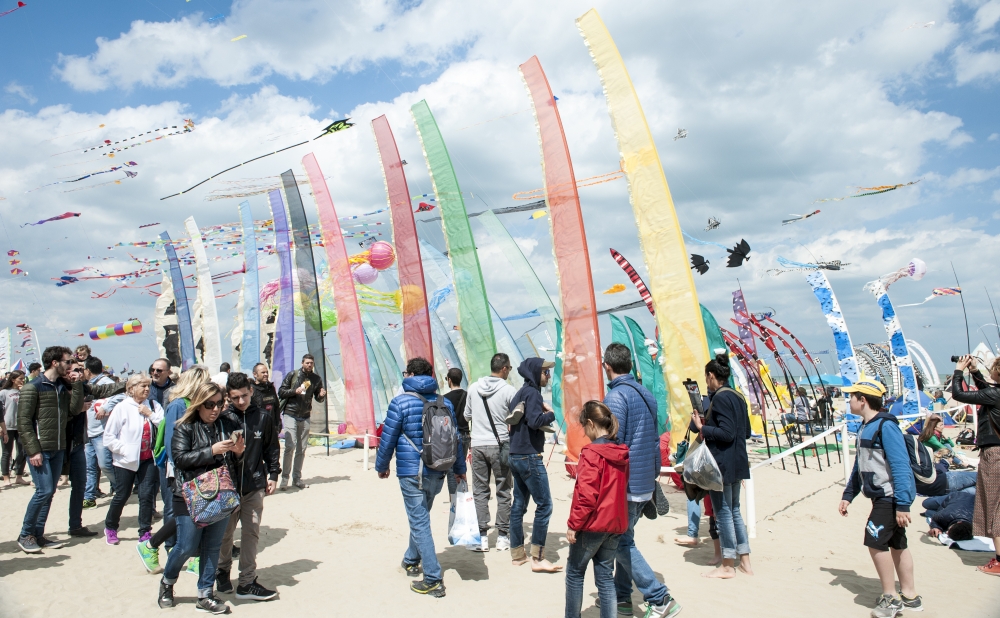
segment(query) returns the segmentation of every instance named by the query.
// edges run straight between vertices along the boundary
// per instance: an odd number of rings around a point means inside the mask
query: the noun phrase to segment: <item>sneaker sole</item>
[[[196,606],[196,612],[209,613],[215,615],[219,615],[228,614],[231,612],[231,608],[227,605],[223,610],[219,611],[215,611],[202,608]]]
[[[41,553],[43,549],[39,548],[29,549],[24,547],[19,544],[19,548],[24,552],[30,554]]]
[[[425,592],[422,592],[411,587],[411,591],[415,592],[415,593],[436,598],[441,598],[447,595],[445,589],[439,587]]]
[[[268,596],[258,596],[247,594],[242,594],[238,593],[235,595],[236,599],[243,600],[262,601],[266,601],[271,600],[277,597],[279,593],[275,592]]]

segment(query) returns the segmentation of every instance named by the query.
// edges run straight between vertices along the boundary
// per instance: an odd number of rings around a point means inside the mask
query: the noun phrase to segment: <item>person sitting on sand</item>
[[[409,576],[418,576],[423,569],[423,581],[414,581],[410,587],[414,592],[440,598],[446,595],[441,566],[437,559],[430,522],[430,513],[435,498],[445,482],[445,473],[422,465],[422,455],[424,443],[423,426],[423,412],[425,403],[438,401],[437,384],[433,376],[433,366],[425,359],[417,357],[408,361],[403,382],[404,393],[393,398],[388,407],[378,447],[375,468],[380,479],[389,478],[389,465],[394,454],[397,462],[396,471],[409,524],[409,544],[402,560],[402,568]],[[444,397],[444,403],[452,417],[452,426],[456,433],[456,457],[452,469],[458,482],[466,481],[466,461],[458,456],[461,451],[461,441],[451,401]]]
[[[907,545],[905,529],[910,522],[910,507],[915,495],[915,484],[902,432],[895,417],[883,409],[883,397],[886,391],[882,384],[874,380],[862,379],[843,389],[845,393],[850,393],[849,402],[851,413],[862,416],[864,421],[857,433],[856,456],[854,466],[838,508],[841,515],[847,517],[850,502],[861,493],[872,500],[872,510],[865,527],[864,544],[868,547],[882,586],[882,592],[871,614],[872,618],[893,618],[903,610],[922,611],[922,601],[915,591],[913,559]],[[901,598],[895,598],[894,566],[899,579]]]
[[[946,532],[949,538],[954,541],[972,540],[972,527],[975,499],[975,495],[964,492],[955,492],[946,496],[928,498],[923,501],[922,505],[925,510],[924,516],[931,519],[930,525],[929,536],[937,538],[942,532]]]

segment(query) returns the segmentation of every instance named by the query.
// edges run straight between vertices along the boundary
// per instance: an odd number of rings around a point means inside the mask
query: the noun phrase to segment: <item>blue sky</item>
[[[722,2],[703,7],[678,2],[588,3],[485,2],[354,3],[191,0],[83,3],[36,1],[0,20],[7,61],[0,89],[0,131],[6,142],[0,160],[0,213],[29,277],[2,280],[9,300],[0,311],[4,323],[32,322],[45,345],[98,324],[138,317],[152,327],[152,297],[123,289],[110,299],[91,299],[109,286],[99,282],[56,288],[50,278],[86,264],[86,256],[111,257],[101,267],[134,270],[133,262],[110,244],[155,237],[136,226],[157,219],[175,236],[182,235],[184,217],[195,215],[200,226],[236,221],[236,200],[205,201],[218,182],[166,203],[158,199],[276,144],[270,137],[351,114],[358,127],[314,145],[342,215],[364,212],[386,201],[368,121],[387,113],[404,157],[413,194],[431,189],[407,108],[426,97],[441,126],[472,209],[513,205],[511,193],[541,186],[537,137],[516,66],[537,53],[557,94],[578,178],[615,170],[618,156],[598,78],[572,20],[596,4],[623,54],[650,122],[683,227],[697,237],[731,245],[744,236],[755,250],[749,265],[737,271],[722,268],[722,256],[711,256],[713,269],[696,280],[700,299],[726,324],[731,290],[742,283],[751,309],[770,306],[811,349],[830,349],[833,342],[801,274],[766,275],[779,255],[795,260],[840,259],[853,265],[831,276],[856,343],[886,339],[873,298],[860,287],[920,256],[930,267],[924,282],[900,281],[891,290],[897,304],[920,301],[935,287],[952,285],[951,260],[963,281],[972,329],[994,321],[982,288],[995,284],[991,267],[1000,257],[1000,148],[998,23],[1000,2],[931,0],[821,4]],[[55,153],[190,117],[198,124],[193,134],[134,151],[140,175],[133,183],[66,194],[54,189],[26,192],[66,173],[91,171],[102,164]],[[581,190],[596,290],[626,281],[606,252],[613,246],[644,269],[624,181]],[[919,340],[945,372],[948,357],[966,346],[957,299],[945,299],[899,312],[908,337]],[[554,298],[558,293],[546,223],[511,215],[504,219]],[[523,295],[484,235],[481,246],[490,299],[505,315],[525,311]],[[100,342],[98,353],[117,366],[153,357],[152,338],[144,334],[127,341]],[[298,166],[304,152],[292,151],[235,173],[229,180],[268,176]],[[921,183],[885,195],[813,205],[815,199],[850,195],[857,187],[917,181]],[[80,219],[20,229],[19,224],[72,209],[85,213]],[[783,228],[780,219],[818,208],[820,216]],[[597,300],[601,307],[638,298],[633,289]],[[223,331],[231,324],[230,296],[219,301]],[[719,231],[701,232],[708,215],[723,219]],[[257,218],[267,218],[266,199],[251,200]],[[630,313],[651,330],[650,316],[638,309]],[[239,268],[238,259],[217,263],[219,271]],[[686,140],[671,140],[679,126],[690,132]],[[93,133],[47,140],[86,129]]]

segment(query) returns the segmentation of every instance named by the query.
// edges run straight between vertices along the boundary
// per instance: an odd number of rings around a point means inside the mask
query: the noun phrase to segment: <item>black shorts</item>
[[[880,551],[886,551],[890,549],[903,550],[907,548],[907,540],[904,528],[897,525],[896,520],[896,512],[891,501],[873,502],[873,507],[865,527],[865,536],[864,545]]]

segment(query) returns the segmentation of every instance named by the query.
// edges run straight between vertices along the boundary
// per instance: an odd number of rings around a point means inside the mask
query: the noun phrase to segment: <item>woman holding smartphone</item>
[[[229,607],[214,597],[213,592],[221,544],[228,522],[227,518],[202,528],[196,525],[189,514],[182,490],[184,484],[206,472],[228,465],[230,475],[235,476],[235,464],[244,452],[245,442],[242,434],[232,435],[238,427],[225,417],[220,417],[223,404],[223,392],[214,382],[200,385],[190,398],[190,404],[183,416],[178,420],[172,436],[171,451],[175,472],[174,497],[174,514],[177,526],[177,543],[169,556],[159,588],[158,603],[161,608],[173,607],[173,588],[182,566],[189,557],[200,556],[197,610],[215,614],[229,613]]]

